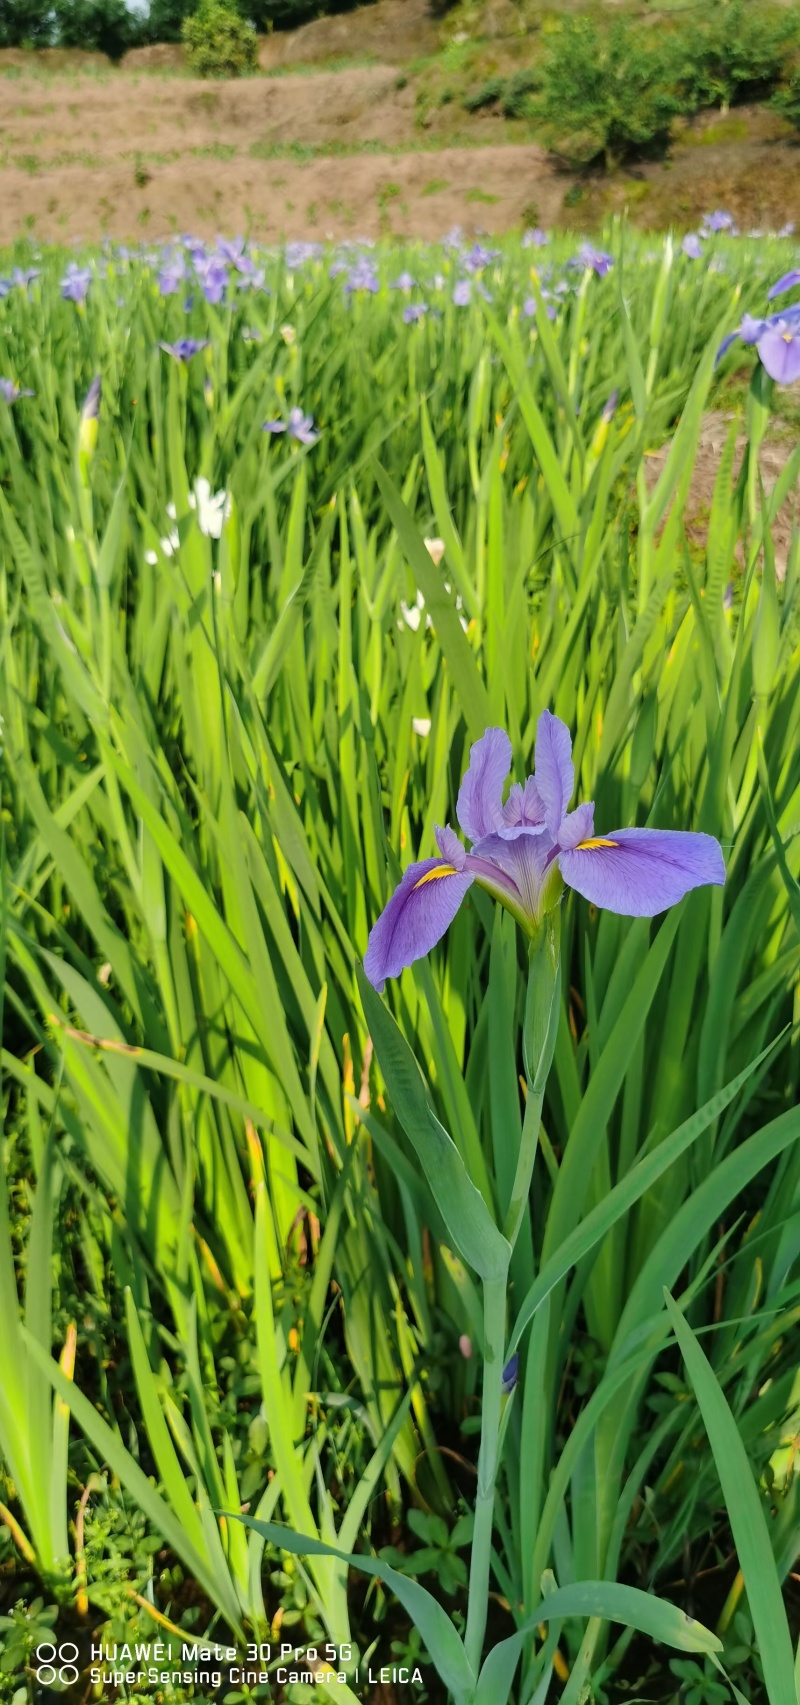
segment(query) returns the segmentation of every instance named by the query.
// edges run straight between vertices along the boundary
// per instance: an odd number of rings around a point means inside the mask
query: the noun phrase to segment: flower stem
[[[481,1434],[478,1467],[478,1482],[475,1506],[465,1643],[466,1655],[476,1674],[478,1673],[486,1628],[501,1411],[506,1319],[507,1276],[484,1282],[484,1373]]]

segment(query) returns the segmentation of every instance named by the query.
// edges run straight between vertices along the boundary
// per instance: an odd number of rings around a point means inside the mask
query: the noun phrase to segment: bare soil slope
[[[800,223],[800,150],[774,115],[758,110],[702,120],[673,148],[673,158],[609,180],[598,177],[577,183],[532,142],[527,126],[490,109],[469,115],[458,94],[441,100],[441,56],[419,72],[418,57],[435,50],[439,31],[425,0],[382,0],[351,13],[321,19],[261,43],[266,74],[233,83],[200,82],[185,75],[180,47],[158,47],[131,54],[114,70],[97,55],[0,53],[0,244],[26,232],[43,240],[162,237],[187,228],[205,235],[241,229],[263,239],[316,234],[376,236],[384,231],[433,238],[455,225],[493,233],[533,222],[591,227],[613,210],[627,208],[638,223],[654,228],[673,223],[688,229],[712,205],[728,206],[743,226],[778,227],[789,217]],[[491,65],[505,72],[530,58],[530,41],[508,33],[508,0],[489,0],[483,26],[495,31],[474,74]],[[322,68],[345,54],[351,62]]]

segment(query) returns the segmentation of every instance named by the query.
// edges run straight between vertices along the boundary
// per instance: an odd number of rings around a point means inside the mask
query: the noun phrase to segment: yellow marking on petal
[[[459,874],[453,865],[446,865],[441,867],[433,869],[424,874],[414,885],[413,892],[430,881],[450,875]]]
[[[619,843],[614,842],[613,840],[600,838],[592,838],[577,844],[574,850],[590,850],[598,848],[613,848],[618,847]]]

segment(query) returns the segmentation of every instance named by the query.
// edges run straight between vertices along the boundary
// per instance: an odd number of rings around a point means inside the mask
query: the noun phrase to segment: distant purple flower
[[[29,389],[23,389],[17,386],[14,381],[7,378],[0,378],[0,393],[7,404],[12,405],[22,397],[33,397],[35,393]]]
[[[464,307],[469,305],[471,300],[471,284],[469,280],[462,280],[456,283],[453,293],[453,301],[455,306],[460,307]]]
[[[209,339],[201,340],[190,338],[182,338],[173,343],[162,341],[159,347],[179,362],[187,362],[209,345]]]
[[[778,238],[786,238],[792,235],[795,230],[795,225],[794,221],[787,221],[777,234]]]
[[[40,276],[41,269],[35,268],[22,269],[16,266],[13,270],[11,278],[11,285],[16,288],[25,289]]]
[[[598,277],[605,277],[613,265],[613,257],[607,252],[598,250],[591,243],[586,243],[581,248],[573,264],[580,265],[595,272]]]
[[[513,783],[504,804],[503,793],[512,758],[511,740],[501,728],[490,728],[471,748],[469,765],[459,791],[456,812],[461,829],[472,844],[469,852],[449,826],[434,830],[440,856],[410,865],[371,932],[364,960],[364,971],[377,990],[433,948],[448,928],[474,881],[505,906],[529,934],[557,901],[564,883],[595,905],[625,916],[652,917],[672,906],[697,886],[725,884],[725,867],[719,843],[708,834],[628,827],[595,836],[593,803],[583,803],[568,811],[575,783],[570,734],[565,724],[545,709],[537,724],[535,773],[523,785]]]
[[[682,244],[682,251],[685,256],[693,260],[697,260],[701,258],[702,254],[702,243],[700,235],[696,233],[689,233],[684,238]]]
[[[240,236],[232,239],[217,238],[216,253],[218,258],[223,262],[238,265],[244,255],[245,243],[245,238]]]
[[[11,280],[7,278],[0,278],[0,300],[3,299],[9,295],[12,288]]]
[[[287,422],[276,420],[265,422],[261,430],[276,434],[287,433],[291,437],[303,445],[310,446],[318,441],[320,433],[314,429],[313,417],[309,414],[305,414],[301,408],[295,407],[290,412]]]
[[[715,234],[734,231],[734,221],[732,215],[719,209],[712,213],[704,216],[703,225],[708,232]]]
[[[405,324],[419,323],[424,317],[428,311],[428,303],[423,303],[411,304],[404,308],[402,317]]]
[[[542,229],[537,227],[532,229],[526,230],[522,239],[522,248],[546,246],[550,240],[547,232]]]
[[[359,293],[377,293],[379,286],[379,282],[373,267],[365,257],[360,257],[354,266],[349,272],[345,288],[346,294]]]
[[[162,296],[167,296],[177,293],[186,276],[186,267],[184,258],[181,253],[168,258],[164,263],[159,273],[158,280],[159,291]]]
[[[549,320],[554,321],[557,316],[557,308],[549,292],[542,292],[546,315]],[[537,311],[537,305],[535,297],[528,297],[523,304],[523,313],[528,318],[535,318]]]
[[[460,248],[463,242],[463,229],[459,226],[455,226],[451,230],[442,240],[442,246],[447,249],[456,249]]]
[[[800,269],[793,269],[783,275],[768,291],[768,299],[771,300],[800,284]]]
[[[228,282],[228,270],[225,262],[214,256],[206,260],[196,259],[195,264],[195,272],[203,295],[208,305],[217,305],[223,300]]]
[[[322,245],[315,242],[303,241],[289,242],[285,250],[285,264],[289,272],[297,270],[303,265],[312,260],[318,260],[322,254]]]
[[[67,266],[66,272],[61,281],[61,291],[62,297],[75,303],[84,303],[92,280],[92,271],[90,267],[80,268],[76,262],[70,262]]]
[[[415,280],[408,271],[404,271],[398,277],[390,286],[393,289],[397,289],[407,293],[415,287]]]
[[[499,253],[497,249],[489,249],[476,241],[471,249],[463,258],[463,263],[467,271],[473,274],[486,268]]]

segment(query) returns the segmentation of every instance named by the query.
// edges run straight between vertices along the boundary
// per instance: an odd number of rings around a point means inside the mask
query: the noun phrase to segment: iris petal
[[[508,734],[500,728],[491,728],[471,747],[469,767],[462,781],[457,802],[457,817],[462,830],[471,841],[476,842],[500,828],[503,822],[502,795],[505,781],[511,767],[512,749]]]
[[[681,900],[685,894],[696,887],[707,884],[723,885],[725,870],[721,849],[713,837],[699,833],[633,828],[609,831],[603,838],[604,844],[561,852],[557,861],[565,882],[593,904],[625,916],[654,916]]]
[[[568,728],[561,720],[546,710],[541,713],[537,726],[535,758],[535,777],[538,793],[543,805],[546,826],[553,839],[557,837],[574,789],[574,768],[571,755],[572,745]]]
[[[469,871],[455,869],[454,864],[432,857],[409,866],[397,888],[371,931],[364,961],[364,972],[378,992],[382,992],[386,978],[399,976],[405,968],[428,953],[442,937],[453,920],[474,878]]]

